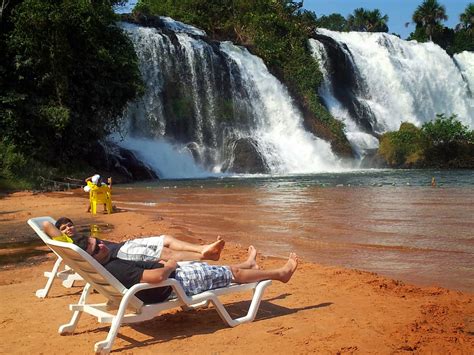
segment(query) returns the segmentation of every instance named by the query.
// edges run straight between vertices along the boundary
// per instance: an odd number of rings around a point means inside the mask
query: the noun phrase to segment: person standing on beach
[[[85,236],[78,233],[72,220],[66,217],[60,217],[54,225],[49,222],[43,222],[44,231],[53,239],[66,236],[76,244],[83,248],[94,240],[94,245],[99,249],[101,245],[108,249],[113,256],[123,260],[148,261],[169,260],[171,259],[179,261],[196,260],[211,260],[216,261],[220,259],[220,255],[225,245],[225,241],[218,237],[216,241],[212,243],[204,245],[195,244],[182,241],[167,235],[153,236],[134,239],[119,243],[115,242],[102,240],[92,237]]]
[[[107,246],[98,242],[96,238],[89,238],[87,245],[81,244],[82,248],[101,264],[127,288],[139,283],[158,283],[170,278],[176,279],[181,285],[188,297],[212,289],[226,287],[232,282],[244,284],[266,280],[275,280],[285,283],[290,280],[298,265],[298,256],[294,253],[290,253],[288,260],[284,265],[278,268],[269,270],[261,270],[257,264],[256,259],[257,251],[253,246],[249,246],[247,260],[242,263],[233,265],[212,265],[202,262],[193,262],[181,266],[173,259],[157,262],[136,261],[122,260],[112,255]],[[137,292],[136,296],[146,303],[154,303],[164,301],[170,294],[173,288],[167,287],[152,288]]]

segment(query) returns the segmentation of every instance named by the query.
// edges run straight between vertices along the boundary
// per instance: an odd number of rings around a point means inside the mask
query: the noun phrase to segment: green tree
[[[335,31],[345,31],[347,28],[347,21],[342,15],[337,13],[335,13],[328,15],[324,15],[320,17],[316,20],[316,26],[319,28],[324,28]]]
[[[382,135],[378,151],[378,154],[384,158],[390,166],[399,167],[405,167],[417,164],[423,159],[423,152],[425,144],[425,141],[420,129],[411,123],[403,122],[400,126],[399,130],[394,132],[388,132]]]
[[[402,123],[399,130],[394,132],[388,132],[382,135],[378,151],[378,155],[384,158],[388,165],[394,167],[438,167],[461,168],[474,168],[474,132],[460,122],[454,114],[447,118],[444,114],[438,114],[434,120],[423,124],[421,128],[418,128],[412,124],[406,122]]]
[[[459,18],[463,29],[467,30],[472,33],[474,26],[474,3],[469,3],[466,7],[465,11],[464,12],[460,14]]]
[[[446,10],[444,6],[439,4],[437,0],[424,0],[422,4],[418,6],[413,14],[412,19],[416,25],[416,29],[424,32],[429,40],[432,41],[433,36],[435,32],[442,29],[441,22],[447,20]]]
[[[5,50],[2,57],[2,76],[0,99],[2,107],[0,114],[0,127],[3,143],[31,159],[53,165],[60,165],[73,159],[80,159],[88,154],[90,146],[117,126],[119,118],[127,102],[135,97],[141,90],[141,80],[136,55],[129,39],[116,24],[117,18],[111,7],[118,1],[61,0],[57,1],[26,0],[14,6],[8,19],[3,13],[2,22],[8,23],[6,34],[2,38]]]
[[[457,116],[452,114],[449,118],[443,114],[438,114],[435,120],[424,124],[421,129],[423,134],[429,145],[425,148],[426,164],[430,166],[455,167],[472,168],[474,163],[474,132],[457,120]]]
[[[350,14],[347,19],[347,24],[348,30],[352,31],[369,32],[388,32],[388,28],[387,24],[388,20],[388,15],[382,16],[379,10],[377,9],[371,11],[363,8],[358,8],[354,10],[353,14]]]
[[[461,143],[465,142],[474,143],[473,131],[470,131],[468,126],[463,125],[457,118],[457,115],[454,114],[447,118],[444,114],[437,114],[435,120],[423,124],[422,128],[422,132],[432,145],[437,146],[450,144],[456,142]]]
[[[469,3],[463,13],[459,15],[460,24],[458,24],[453,32],[452,40],[447,48],[447,52],[452,55],[452,54],[457,53],[464,51],[474,51],[474,3]]]

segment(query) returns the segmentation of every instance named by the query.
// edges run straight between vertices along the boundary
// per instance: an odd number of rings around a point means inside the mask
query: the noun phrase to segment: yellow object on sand
[[[97,206],[103,204],[104,206],[104,211],[110,214],[113,208],[112,206],[111,189],[107,185],[103,185],[103,186],[92,188],[89,193],[90,205],[90,210],[91,214],[97,214]]]

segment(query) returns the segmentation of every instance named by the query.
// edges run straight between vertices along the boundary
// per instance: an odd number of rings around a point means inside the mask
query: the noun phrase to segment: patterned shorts
[[[178,267],[175,273],[175,278],[182,286],[186,294],[190,296],[209,290],[228,286],[231,282],[233,276],[229,266],[216,266],[201,262],[192,262]]]
[[[119,250],[117,254],[117,258],[124,260],[141,261],[155,261],[159,260],[163,248],[164,236],[151,236],[153,237],[140,238],[127,241]]]

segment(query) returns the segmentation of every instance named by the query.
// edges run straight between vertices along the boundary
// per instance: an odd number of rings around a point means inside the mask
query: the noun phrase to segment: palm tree
[[[388,20],[388,15],[386,15],[382,16],[379,10],[375,8],[375,10],[367,12],[367,22],[366,20],[367,27],[367,31],[370,32],[388,32],[388,28],[387,24]]]
[[[358,8],[354,10],[353,14],[349,15],[347,19],[347,23],[348,29],[353,31],[368,32],[388,32],[388,28],[387,24],[388,20],[388,16],[386,15],[382,16],[378,8],[372,11],[362,8]]]
[[[469,3],[463,13],[461,13],[459,18],[463,28],[469,31],[472,31],[474,27],[474,3]]]
[[[446,14],[446,10],[444,6],[439,4],[437,0],[425,0],[422,4],[418,6],[412,17],[413,22],[419,27],[424,28],[426,33],[429,37],[429,40],[432,41],[432,36],[436,29],[441,23],[441,21],[445,21],[449,18]]]

